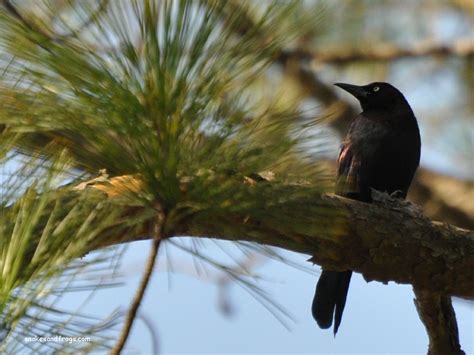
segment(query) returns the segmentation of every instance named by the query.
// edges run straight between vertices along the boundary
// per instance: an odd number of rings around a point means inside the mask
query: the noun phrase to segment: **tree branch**
[[[300,86],[303,95],[314,99],[322,104],[326,107],[327,116],[329,121],[333,127],[342,134],[346,131],[348,126],[352,119],[360,113],[352,105],[340,99],[332,85],[328,85],[321,80],[315,72],[308,67],[297,57],[288,52],[281,52],[277,60],[284,68],[287,75],[296,79]]]
[[[409,199],[418,205],[423,207],[424,213],[432,219],[441,221],[471,230],[474,230],[474,203],[474,182],[460,179],[438,173],[425,169],[419,169],[411,186],[409,195]]]
[[[346,46],[342,48],[325,48],[321,50],[307,50],[303,48],[287,51],[284,55],[301,59],[314,61],[316,63],[324,63],[340,65],[361,61],[390,61],[407,58],[416,58],[429,56],[436,57],[456,56],[465,57],[474,55],[474,45],[471,40],[459,40],[450,45],[446,45],[435,43],[424,43],[411,48],[405,48],[384,44],[386,43],[372,44],[366,48],[362,47],[352,48]]]
[[[207,237],[230,240],[245,240],[278,247],[297,252],[312,255],[311,261],[331,270],[353,270],[362,274],[367,281],[374,280],[386,283],[390,281],[412,285],[418,289],[470,299],[474,299],[474,250],[474,232],[428,220],[414,205],[404,201],[396,200],[379,193],[375,194],[376,202],[369,204],[333,195],[317,195],[305,186],[287,186],[298,191],[299,198],[266,208],[265,212],[252,216],[229,214],[222,216],[195,213],[188,216],[174,227],[173,236]],[[111,235],[99,243],[100,247],[147,238],[145,226],[143,232],[132,234],[127,230],[121,233]],[[133,213],[141,213],[135,209]]]

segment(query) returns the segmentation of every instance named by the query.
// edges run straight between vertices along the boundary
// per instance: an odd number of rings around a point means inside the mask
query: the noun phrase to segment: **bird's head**
[[[366,85],[360,86],[342,83],[336,83],[335,85],[348,92],[358,99],[364,111],[375,110],[381,111],[388,110],[411,110],[410,106],[401,92],[389,83],[383,82],[376,82]]]

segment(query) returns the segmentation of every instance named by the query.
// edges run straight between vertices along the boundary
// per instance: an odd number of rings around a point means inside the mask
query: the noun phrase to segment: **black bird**
[[[405,198],[415,172],[419,164],[421,145],[420,136],[416,118],[406,99],[400,91],[388,83],[382,82],[376,82],[363,86],[359,86],[340,83],[334,84],[355,96],[360,102],[363,112],[357,116],[351,125],[348,133],[343,142],[338,159],[335,194],[364,202],[371,203],[371,188]],[[331,327],[334,318],[334,336],[340,325],[352,272],[350,270],[342,272],[323,270],[317,285],[312,307],[312,314],[320,328],[326,329]]]

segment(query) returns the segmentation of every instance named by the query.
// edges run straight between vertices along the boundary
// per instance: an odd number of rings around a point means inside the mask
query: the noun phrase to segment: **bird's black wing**
[[[335,191],[337,195],[358,199],[360,191],[359,187],[360,179],[359,172],[361,165],[360,158],[356,154],[350,142],[346,140],[343,144],[340,151],[337,162],[337,169]]]
[[[404,156],[400,150],[392,151],[394,146],[400,145],[394,140],[393,135],[384,125],[373,118],[368,118],[361,115],[355,119],[339,153],[336,179],[335,194],[356,200],[367,202],[371,202],[371,189],[375,188],[381,191],[392,192],[391,182],[397,183],[400,179],[400,170],[404,170],[403,165]]]

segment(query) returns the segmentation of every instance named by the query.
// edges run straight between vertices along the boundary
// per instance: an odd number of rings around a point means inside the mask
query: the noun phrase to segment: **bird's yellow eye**
[[[380,87],[376,86],[373,88],[374,93],[375,92],[376,92],[380,90]]]

